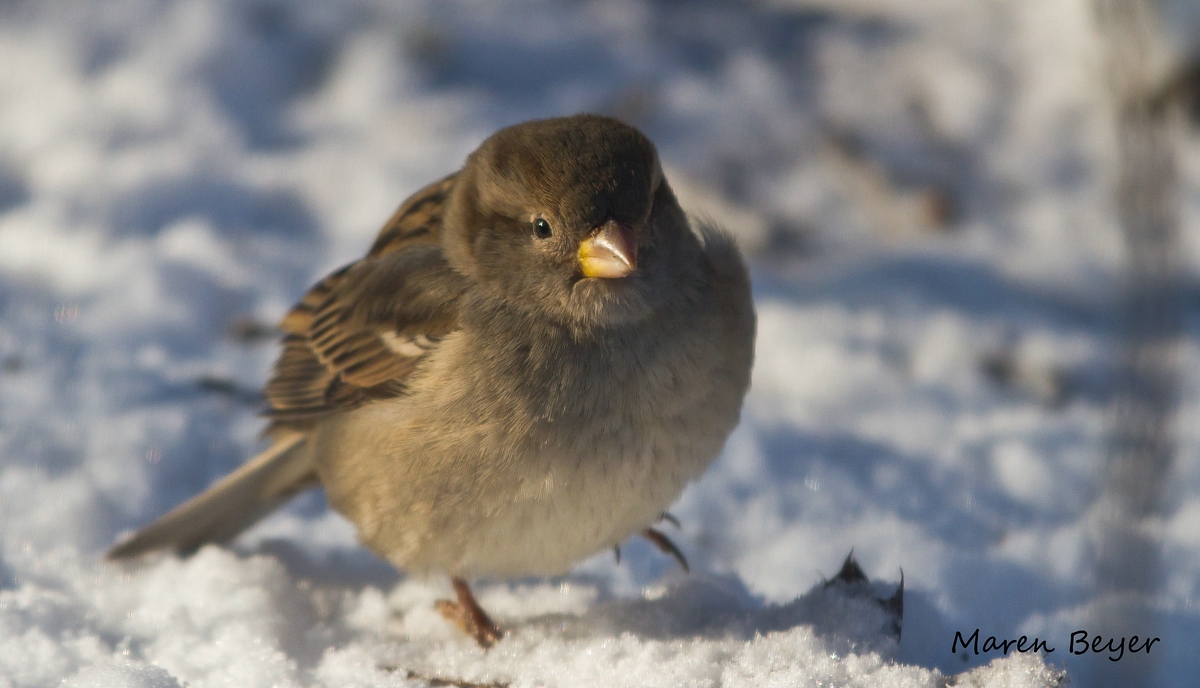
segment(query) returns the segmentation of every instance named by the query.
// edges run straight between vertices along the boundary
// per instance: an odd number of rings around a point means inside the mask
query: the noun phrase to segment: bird
[[[231,539],[298,493],[322,486],[330,507],[351,521],[362,545],[409,575],[449,575],[456,600],[438,600],[437,611],[486,649],[504,634],[473,597],[468,579],[562,575],[583,559],[640,534],[687,566],[676,546],[653,527],[687,485],[705,473],[738,423],[753,363],[756,321],[747,266],[732,237],[712,224],[687,217],[670,188],[654,145],[639,129],[611,117],[581,114],[520,123],[498,130],[469,155],[460,170],[415,192],[386,222],[365,257],[333,272],[313,286],[281,321],[282,349],[265,389],[268,448],[201,493],[114,545],[107,557],[120,560],[163,549],[184,554]]]

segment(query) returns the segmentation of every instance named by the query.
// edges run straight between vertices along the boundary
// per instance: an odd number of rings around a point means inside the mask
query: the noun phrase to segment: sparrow
[[[689,482],[701,477],[737,424],[752,365],[756,321],[747,269],[732,237],[707,224],[689,222],[665,178],[654,144],[637,129],[613,118],[585,114],[521,123],[496,132],[468,157],[461,170],[416,192],[389,218],[365,257],[334,272],[316,284],[282,320],[282,350],[266,388],[269,447],[214,485],[118,544],[108,554],[116,560],[163,548],[188,553],[206,543],[228,541],[300,491],[323,486],[329,505],[355,525],[360,543],[404,572],[450,575],[457,600],[440,600],[437,610],[486,648],[502,633],[473,598],[467,579],[561,575],[578,562],[640,533],[687,565],[668,538],[652,528]]]

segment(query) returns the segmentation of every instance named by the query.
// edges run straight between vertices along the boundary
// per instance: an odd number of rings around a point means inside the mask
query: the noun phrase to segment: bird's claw
[[[452,581],[458,601],[442,599],[435,602],[435,609],[446,619],[472,638],[485,650],[502,638],[503,632],[491,619],[474,598],[466,582],[455,577]]]
[[[641,535],[655,545],[662,553],[670,555],[678,562],[685,573],[690,573],[690,568],[686,559],[682,553],[673,542],[660,532],[652,528],[648,528],[642,531]]]

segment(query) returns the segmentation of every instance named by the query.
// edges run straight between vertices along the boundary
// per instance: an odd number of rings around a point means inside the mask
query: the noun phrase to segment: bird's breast
[[[716,456],[737,419],[743,389],[721,394],[720,361],[683,333],[665,337],[661,329],[654,337],[621,336],[584,342],[526,337],[514,333],[460,332],[445,339],[420,372],[407,397],[362,407],[346,416],[335,433],[356,450],[332,449],[323,474],[332,503],[358,525],[363,542],[404,569],[446,572],[458,575],[521,575],[561,573],[580,560],[655,522],[688,482],[698,477]]]

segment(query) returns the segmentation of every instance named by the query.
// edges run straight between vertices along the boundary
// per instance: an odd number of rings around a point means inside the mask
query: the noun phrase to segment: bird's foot
[[[678,562],[685,573],[690,573],[690,567],[685,557],[675,544],[660,532],[652,528],[648,528],[642,531],[641,535],[655,545],[662,553],[670,555]]]
[[[438,600],[435,604],[435,608],[442,616],[476,641],[484,649],[488,649],[503,636],[503,633],[476,601],[466,581],[460,578],[453,578],[452,582],[458,601]]]

